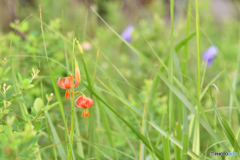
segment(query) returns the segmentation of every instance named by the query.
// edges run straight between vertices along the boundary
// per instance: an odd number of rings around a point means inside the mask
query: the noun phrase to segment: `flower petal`
[[[80,108],[83,108],[80,106],[80,102],[82,101],[82,96],[79,96],[75,101],[75,105]]]
[[[216,46],[211,46],[203,53],[202,58],[204,61],[208,62],[208,60],[212,61],[215,57],[217,55],[218,49]]]
[[[78,86],[79,83],[75,77],[75,82],[74,89],[77,85]]]
[[[90,108],[93,104],[93,100],[91,98],[87,97],[86,96],[86,100],[89,104],[89,106]]]
[[[65,88],[69,88],[68,89],[72,87],[70,87],[69,78],[67,77],[63,79],[66,80],[64,82]]]
[[[64,79],[59,78],[58,81],[58,86],[63,89],[67,89],[64,87],[63,80]]]
[[[67,97],[68,91],[66,89],[65,96],[65,100]]]
[[[124,39],[129,42],[132,40],[132,32],[134,28],[134,26],[133,25],[129,25],[122,33],[121,35],[123,39]]]

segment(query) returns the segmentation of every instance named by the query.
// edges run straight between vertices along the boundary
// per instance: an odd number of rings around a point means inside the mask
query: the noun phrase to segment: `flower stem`
[[[71,118],[71,126],[70,139],[72,147],[73,149],[73,140],[74,124],[74,94],[72,96],[72,103]],[[74,76],[74,72],[75,74],[74,69],[75,64],[74,66],[75,61],[74,56],[75,58],[74,53],[74,48],[75,40],[76,40],[74,37],[73,41],[73,45],[72,56],[72,87],[73,85],[72,89],[72,93],[74,93],[74,79],[75,79]]]

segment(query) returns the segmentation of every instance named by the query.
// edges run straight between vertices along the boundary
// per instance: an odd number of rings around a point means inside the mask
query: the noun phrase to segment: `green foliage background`
[[[149,60],[151,64],[161,69],[161,73],[166,77],[171,69],[177,80],[181,74],[187,80],[182,87],[175,81],[171,84],[181,91],[185,88],[184,95],[192,105],[196,106],[197,86],[197,55],[196,36],[189,40],[186,76],[179,73],[177,64],[172,68],[164,69],[158,58],[165,62],[171,50],[170,39],[171,25],[168,6],[162,1],[154,1],[137,9],[130,5],[126,9],[122,1],[108,1],[103,3],[106,14],[100,15],[115,32],[119,34],[131,23],[135,26],[130,44],[126,43],[114,34],[111,30],[98,16],[93,10],[101,6],[96,3],[90,3],[74,1],[54,1],[40,0],[35,2],[35,6],[31,6],[18,2],[14,4],[18,20],[9,24],[11,30],[7,32],[0,32],[0,59],[7,58],[7,63],[2,69],[12,68],[5,75],[0,74],[1,93],[3,93],[3,84],[11,85],[7,95],[0,95],[1,112],[0,139],[0,159],[56,159],[158,159],[154,147],[166,158],[166,152],[170,151],[171,159],[182,159],[183,149],[178,153],[175,141],[170,138],[174,137],[183,145],[187,142],[188,158],[203,159],[211,159],[209,151],[224,152],[237,151],[229,139],[222,131],[228,124],[235,139],[239,143],[239,100],[240,96],[239,87],[239,81],[237,77],[239,65],[238,57],[240,53],[239,38],[239,1],[235,2],[237,15],[220,21],[213,15],[209,0],[199,1],[200,29],[200,50],[202,54],[210,45],[217,45],[219,52],[211,67],[206,68],[206,64],[201,60],[201,74],[202,90],[207,89],[201,101],[201,110],[200,115],[209,125],[220,138],[221,142],[216,140],[202,125],[200,129],[200,155],[192,153],[194,129],[193,125],[194,119],[193,113],[188,111],[188,117],[182,117],[180,107],[184,100],[177,97],[173,90],[173,120],[175,125],[164,142],[165,134],[154,127],[155,125],[167,134],[168,87],[161,79],[156,86],[156,91],[152,97],[149,96],[156,72],[145,60]],[[59,77],[66,77],[71,73],[72,45],[73,37],[77,38],[81,43],[89,42],[92,49],[84,51],[85,69],[80,54],[75,47],[75,55],[79,63],[83,83],[79,84],[74,90],[83,90],[85,95],[89,95],[94,91],[100,98],[93,94],[94,104],[90,111],[91,118],[80,118],[82,109],[76,108],[74,113],[76,117],[73,144],[71,149],[66,138],[66,128],[60,111],[59,104],[51,79],[50,68],[52,69],[56,84]],[[175,5],[174,46],[185,38],[187,15],[187,1],[182,6]],[[59,89],[63,104],[67,127],[71,125],[71,100],[64,99],[65,90]],[[178,128],[185,118],[189,123],[189,143],[183,138],[184,134],[183,130]],[[190,33],[196,32],[195,19],[195,2],[192,1],[191,8]],[[213,83],[218,87],[220,94],[213,90],[213,94],[216,98],[216,104],[212,103],[207,87]],[[144,140],[133,130],[135,129],[141,134],[143,123],[145,126],[143,136],[150,145],[140,150],[140,142]],[[40,25],[38,4],[42,7],[43,27],[46,45],[44,45]],[[27,84],[31,78],[32,68],[41,70],[39,74],[31,83]],[[213,107],[217,105],[219,114],[225,119],[227,124],[223,126]],[[142,116],[148,100],[153,102],[146,110],[145,122],[142,123]],[[90,88],[85,71],[86,67],[92,83],[94,78],[93,91]],[[181,67],[183,56],[183,48],[176,55]],[[135,47],[144,57],[143,59],[129,47]],[[8,108],[3,100],[13,100]],[[45,52],[46,47],[49,59],[49,67],[47,64]],[[166,151],[166,143],[170,144],[170,150]],[[21,88],[25,91],[16,98]],[[113,113],[109,107],[113,108],[119,116]],[[22,114],[25,105],[27,115]],[[54,95],[49,102],[49,96],[52,92]],[[128,122],[131,126],[127,125],[121,118]],[[101,51],[97,59],[97,50]],[[26,86],[22,83],[26,79]],[[98,65],[95,70],[96,60]],[[66,158],[61,150],[66,153]],[[93,133],[94,139],[90,138]]]

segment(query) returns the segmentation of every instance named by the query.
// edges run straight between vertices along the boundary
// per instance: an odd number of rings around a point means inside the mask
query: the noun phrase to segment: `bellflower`
[[[206,63],[207,61],[207,67],[210,67],[213,62],[214,59],[217,54],[218,50],[218,49],[215,45],[213,46],[214,45],[211,46],[203,53],[202,58]]]
[[[124,39],[129,42],[132,40],[132,32],[134,28],[134,26],[130,24],[131,25],[127,25],[129,26],[123,31],[121,35],[123,39]]]

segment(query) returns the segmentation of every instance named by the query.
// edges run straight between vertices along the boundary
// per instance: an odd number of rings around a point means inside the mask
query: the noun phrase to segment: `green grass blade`
[[[164,160],[170,160],[171,159],[170,156],[170,152],[169,139],[169,135],[167,132],[167,136],[166,138],[163,134],[162,139],[163,144],[164,156]]]
[[[240,24],[239,26],[239,44],[238,53],[237,62],[236,71],[235,71],[236,73],[234,77],[232,87],[233,85],[233,89],[235,92],[238,80],[239,69],[240,65]],[[232,116],[232,112],[233,100],[233,96],[231,93],[230,97],[229,110],[229,117],[233,117]],[[231,126],[231,118],[229,120],[230,123],[229,123]]]
[[[197,110],[196,116],[194,128],[193,146],[193,151],[199,155],[200,153],[200,115],[201,101],[200,97],[201,93],[201,84],[200,67],[200,59],[201,61],[200,52],[200,41],[199,18],[198,1],[198,0],[195,1],[196,11],[196,31],[197,49],[197,107],[196,112]]]
[[[187,52],[186,53],[185,48],[188,48],[188,43],[196,34],[196,32],[194,32],[189,35],[188,35],[189,33],[190,21],[188,18],[187,22],[187,26],[186,31],[185,38],[182,40],[176,45],[175,46],[175,51],[178,52],[179,52],[182,47],[184,47],[184,57],[183,61],[186,60],[188,54],[186,54]],[[191,8],[190,11],[188,9],[188,14],[191,14]],[[189,2],[190,4],[190,1]]]
[[[76,141],[77,149],[77,154],[84,159],[85,157],[83,149],[84,149],[81,141],[77,142]],[[78,120],[77,113],[77,112],[76,109],[74,114],[75,114],[74,118],[75,116],[75,127],[76,133],[75,131],[76,135],[80,135],[79,123],[77,122],[79,122]]]
[[[99,54],[99,50],[98,49],[97,53],[95,66],[93,75],[92,80],[92,86],[94,86],[95,76],[96,76],[97,66]]]
[[[213,106],[215,110],[215,112],[221,125],[226,136],[233,148],[234,148],[235,152],[238,152],[238,147],[239,149],[238,143],[231,129],[224,118],[221,118],[219,112],[218,114],[217,108],[215,104],[216,102],[215,103],[215,99],[212,95],[211,88],[211,86],[209,86],[209,90],[212,103]]]
[[[142,118],[143,116],[142,120],[141,133],[142,135],[143,133],[144,137],[146,132],[148,137],[148,133],[146,131],[146,124],[145,119],[148,119],[147,114],[148,116],[147,112],[148,110],[147,106],[148,102],[147,104],[149,97],[149,91],[151,84],[151,82],[148,86],[148,87],[145,99],[143,112],[142,116],[143,114]],[[141,141],[140,143],[139,156],[139,160],[143,160],[145,156],[145,148],[144,143],[143,145]],[[151,75],[151,79],[152,81],[152,77]]]
[[[185,42],[182,61],[182,73],[185,77],[187,71],[188,54],[188,45],[189,47],[188,43],[190,39],[189,40]],[[196,33],[193,33],[189,35],[190,30],[191,14],[191,0],[189,0],[188,6],[187,19],[186,29],[185,34],[185,36],[188,40],[188,37],[192,37],[193,38]],[[183,117],[187,117],[187,110],[185,106],[183,105],[182,105],[183,125],[183,132],[187,134],[188,134],[189,130],[188,125],[188,120],[185,118]],[[185,85],[185,78],[184,76],[183,79],[183,85]],[[175,50],[177,50],[176,47]]]
[[[110,120],[118,130],[118,132],[122,135],[126,134],[124,133],[124,129],[122,125],[117,121],[119,120],[115,118],[114,113],[113,115],[111,111],[106,108],[106,110],[104,107],[104,110],[108,116],[109,116]],[[135,159],[137,159],[136,149],[135,149],[133,144],[131,142],[127,136],[124,137],[124,138],[127,142],[129,146],[132,150],[133,154],[135,155]]]
[[[182,160],[187,160],[187,154],[189,143],[189,139],[188,134],[185,134],[184,132],[183,139],[183,143],[182,156]]]
[[[97,101],[99,108],[99,110],[101,115],[104,126],[108,137],[109,142],[112,148],[115,148],[115,146],[113,142],[112,137],[111,130],[109,125],[108,120],[105,113],[103,108],[100,102],[99,101],[98,99]],[[116,160],[118,160],[118,158],[117,154],[115,150],[113,150],[114,156]]]
[[[167,136],[167,134],[164,130],[157,126],[157,124],[155,122],[151,121],[151,126],[152,126],[161,134],[165,136]],[[183,144],[179,141],[173,137],[171,136],[169,136],[169,140],[180,148],[183,149]],[[188,155],[194,159],[197,159],[195,160],[199,159],[197,155],[192,151],[188,149],[187,152]]]
[[[170,83],[173,83],[173,74],[174,56],[174,46],[173,42],[174,38],[174,0],[171,0],[170,2],[171,20],[171,27],[170,44],[170,51],[169,56],[168,69],[169,67],[168,75],[168,79]],[[175,123],[174,120],[175,115],[173,113],[173,105],[174,107],[173,100],[173,94],[171,89],[169,87],[168,91],[168,95],[167,112],[167,127],[169,132],[171,133],[172,127],[174,124]]]
[[[175,125],[175,129],[176,133],[175,131],[175,137],[178,141],[182,141],[182,131],[181,127],[182,127],[181,123],[177,122]],[[181,160],[181,148],[180,148],[176,145],[174,146],[175,158],[177,160]],[[181,114],[183,113],[179,112],[180,115],[183,115]],[[179,118],[181,121],[182,117],[181,116],[181,119]]]
[[[50,128],[52,132],[55,143],[61,143],[61,142],[59,138],[55,128],[47,111],[44,112],[49,124]],[[67,158],[66,154],[62,145],[62,144],[58,145],[57,144],[57,148],[59,152],[59,154],[62,160],[66,160]]]
[[[113,108],[109,106],[107,102],[106,102],[97,94],[93,91],[92,92],[96,98],[100,101],[106,106],[120,119],[134,132],[139,139],[141,139],[144,144],[152,151],[151,146],[146,137],[145,137],[134,127],[119,114],[118,113],[118,112],[113,109]],[[163,157],[161,153],[159,151],[154,145],[153,148],[156,155],[160,160],[164,158]],[[89,88],[86,84],[82,83],[86,86],[85,87],[89,89]]]
[[[74,115],[75,117],[75,105],[74,101],[75,101],[74,87],[72,87],[72,94],[73,92],[71,107],[71,126],[69,142],[71,151],[71,155],[73,156],[72,158],[76,158],[75,157],[73,150],[73,136],[75,128],[74,122],[75,118]],[[73,76],[72,81],[73,86],[76,82],[74,84],[75,78],[75,65],[76,61],[75,63],[74,47],[75,41],[77,39],[73,39],[72,54],[72,78]],[[70,158],[71,160],[71,156]],[[68,136],[69,138],[69,135]]]

